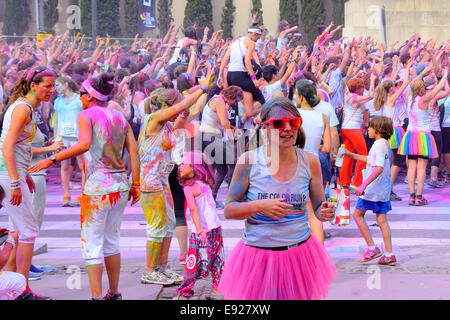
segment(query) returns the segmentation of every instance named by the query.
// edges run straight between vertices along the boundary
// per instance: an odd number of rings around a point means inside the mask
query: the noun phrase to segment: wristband
[[[8,243],[10,243],[12,246],[12,250],[14,250],[16,245],[15,242],[14,238],[12,236],[8,236],[6,242],[5,240],[5,244]]]
[[[20,189],[20,180],[11,180],[10,185],[10,189]]]
[[[251,74],[250,76],[253,81],[256,80],[256,75],[255,74]]]
[[[201,88],[205,93],[208,92],[208,87],[204,85],[199,86],[201,87]]]

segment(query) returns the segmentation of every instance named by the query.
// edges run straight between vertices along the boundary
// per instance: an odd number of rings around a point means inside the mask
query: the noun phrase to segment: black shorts
[[[445,154],[450,154],[450,127],[443,127],[441,128],[442,140],[442,153]]]
[[[422,159],[429,160],[429,157],[417,155],[408,155],[408,160],[415,160]]]
[[[436,158],[431,159],[431,166],[439,167],[440,163],[440,159],[442,152],[443,147],[443,143],[441,131],[431,131],[432,136],[434,137],[437,149],[438,155],[438,157]]]
[[[260,90],[255,86],[249,74],[246,72],[233,71],[235,72],[227,72],[227,81],[229,86],[234,85],[240,87],[243,91],[251,93],[255,102],[257,101],[263,104],[266,102],[264,97]]]

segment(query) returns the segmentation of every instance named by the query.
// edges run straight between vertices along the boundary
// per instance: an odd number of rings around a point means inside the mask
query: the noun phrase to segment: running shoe
[[[375,249],[373,250],[368,249],[365,254],[361,260],[361,262],[367,262],[379,257],[382,255],[381,250],[377,247],[379,246],[375,246]]]
[[[31,272],[30,270],[28,278],[29,282],[30,281],[40,280],[41,278],[41,274],[39,273]]]
[[[115,293],[113,294],[108,290],[107,294],[102,298],[105,300],[122,300],[122,296],[121,293]]]
[[[402,197],[401,199],[397,194],[392,191],[391,190],[390,197],[390,201],[402,201]]]
[[[433,178],[430,178],[428,182],[428,185],[434,188],[441,188],[442,186],[437,179]]]
[[[148,284],[153,284],[166,285],[170,285],[174,284],[174,281],[168,278],[166,275],[159,271],[155,269],[149,274],[144,271],[144,272],[141,278],[141,283]]]
[[[179,262],[181,265],[185,265],[186,263],[186,255],[182,254],[179,256]]]
[[[428,202],[423,196],[419,198],[417,197],[416,196],[415,202],[415,206],[421,206],[428,205]]]
[[[67,196],[64,196],[62,204],[63,207],[79,207],[80,205],[80,203],[76,201],[78,198],[73,201],[70,200],[70,195],[65,195]]]
[[[183,276],[180,275],[172,270],[168,268],[166,268],[166,270],[162,272],[162,273],[170,279],[175,284],[179,284],[183,282]]]
[[[398,263],[397,262],[395,255],[393,255],[389,258],[388,258],[384,255],[378,260],[378,264],[385,265],[394,266]]]
[[[39,268],[40,267],[34,266],[32,263],[30,266],[30,272],[35,273],[43,273],[44,271]]]
[[[44,296],[42,296],[38,294],[31,292],[33,291],[29,291],[27,292],[22,294],[15,299],[16,300],[52,300],[52,298]]]

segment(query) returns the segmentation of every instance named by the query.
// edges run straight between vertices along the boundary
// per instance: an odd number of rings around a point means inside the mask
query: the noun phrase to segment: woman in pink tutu
[[[319,299],[327,296],[328,286],[337,272],[334,264],[324,247],[310,231],[305,207],[310,198],[317,218],[322,221],[329,221],[334,217],[335,207],[325,201],[320,164],[318,158],[302,149],[305,143],[305,134],[301,128],[302,119],[296,107],[286,98],[280,97],[271,100],[263,106],[261,113],[261,131],[257,131],[258,148],[242,155],[237,164],[230,187],[224,214],[227,219],[246,220],[244,237],[236,246],[226,262],[219,287],[219,291],[224,294],[225,299],[240,300],[304,300]],[[259,137],[259,132],[263,133],[264,137]]]

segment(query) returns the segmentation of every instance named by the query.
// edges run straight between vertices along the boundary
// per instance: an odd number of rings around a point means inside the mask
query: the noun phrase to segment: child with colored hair
[[[364,239],[369,247],[361,261],[362,262],[367,262],[382,256],[378,261],[379,264],[388,265],[392,266],[396,265],[396,258],[392,251],[391,231],[388,223],[386,214],[392,210],[390,199],[391,181],[390,177],[391,157],[390,145],[389,140],[393,133],[393,124],[392,119],[385,117],[376,117],[370,122],[368,131],[369,137],[376,140],[369,152],[368,156],[359,155],[346,151],[345,156],[367,163],[366,169],[363,172],[363,183],[355,190],[355,194],[359,197],[353,217]],[[371,210],[376,214],[376,218],[382,234],[386,251],[383,256],[380,249],[374,242],[364,217],[367,210]]]
[[[222,232],[219,219],[216,210],[216,205],[212,193],[215,184],[214,177],[214,172],[211,166],[207,162],[204,154],[197,152],[189,152],[184,154],[178,173],[179,179],[185,194],[188,208],[185,215],[190,216],[188,220],[192,232],[189,241],[189,248],[185,268],[184,281],[177,290],[178,294],[178,298],[191,298],[194,292],[193,289],[196,279],[207,277],[210,271],[213,278],[213,292],[209,299],[221,299],[221,296],[217,290],[220,280],[223,268],[224,261]],[[201,255],[201,248],[206,248],[206,257]]]

